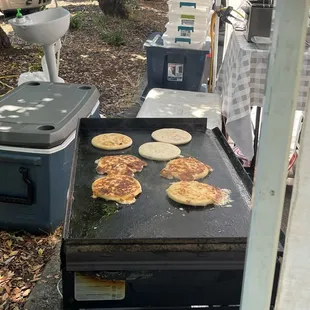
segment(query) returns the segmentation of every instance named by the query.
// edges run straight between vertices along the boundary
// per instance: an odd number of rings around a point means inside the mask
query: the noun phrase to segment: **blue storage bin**
[[[36,233],[53,231],[64,219],[66,201],[75,142],[76,126],[80,117],[99,117],[99,94],[96,88],[92,86],[69,84],[56,84],[45,82],[29,82],[21,85],[0,100],[0,228],[4,229],[25,230]]]
[[[163,46],[163,42],[161,34],[153,33],[148,39],[144,45],[147,55],[147,68],[148,84],[147,89],[150,90],[154,88],[162,88],[192,91],[200,91],[202,78],[207,54],[209,54],[209,50],[197,50],[181,48],[168,48]]]

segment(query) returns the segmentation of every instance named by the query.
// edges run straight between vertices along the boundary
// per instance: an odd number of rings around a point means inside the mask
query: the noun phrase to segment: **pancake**
[[[170,179],[176,178],[182,181],[192,181],[196,180],[201,179],[207,176],[213,169],[209,166],[192,157],[186,158],[178,158],[170,161],[166,166],[161,172],[160,175],[165,178]]]
[[[176,145],[180,145],[188,143],[192,140],[192,136],[186,131],[180,129],[170,128],[166,128],[164,129],[160,129],[153,132],[151,136],[154,140],[159,142],[170,143]]]
[[[132,155],[116,155],[114,156],[105,156],[99,159],[98,164],[96,170],[98,174],[117,175],[123,175],[134,176],[134,173],[142,171],[143,167],[147,166],[147,163],[141,160],[137,157]]]
[[[106,200],[116,201],[121,204],[132,204],[136,201],[135,197],[141,193],[142,189],[140,184],[137,180],[132,177],[124,175],[116,175],[114,176],[108,176],[100,178],[94,181],[92,185],[93,198],[102,198]]]
[[[222,206],[228,203],[232,202],[229,197],[230,191],[226,189],[221,189],[207,184],[194,181],[182,181],[172,184],[166,191],[169,198],[178,203],[190,206],[206,206],[212,204]]]
[[[149,142],[144,144],[139,147],[139,152],[140,156],[151,160],[160,161],[166,161],[179,157],[181,153],[181,150],[176,146],[171,144],[159,142]]]
[[[125,135],[117,133],[107,133],[105,134],[97,135],[92,139],[91,143],[94,147],[105,150],[121,150],[127,148],[132,145],[133,142],[131,138]]]

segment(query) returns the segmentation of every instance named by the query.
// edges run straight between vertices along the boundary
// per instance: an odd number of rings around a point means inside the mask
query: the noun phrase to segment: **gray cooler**
[[[79,118],[90,117],[99,117],[99,93],[96,87],[72,84],[55,84],[47,82],[28,82],[18,87],[8,94],[0,99],[0,228],[9,229],[22,229],[34,232],[51,232],[63,221],[64,215],[72,161],[77,123]]]

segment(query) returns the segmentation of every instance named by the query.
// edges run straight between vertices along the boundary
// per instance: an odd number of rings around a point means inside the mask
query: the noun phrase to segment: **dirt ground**
[[[100,11],[97,1],[84,1],[72,0],[70,1],[58,1],[58,5],[68,9],[73,16],[77,15],[80,28],[68,31],[62,43],[60,67],[59,76],[69,83],[79,83],[96,85],[100,92],[101,112],[108,117],[113,116],[122,112],[131,105],[133,96],[138,88],[146,69],[146,58],[143,48],[143,43],[150,33],[157,31],[163,31],[167,19],[166,15],[167,5],[165,0],[144,0],[138,9],[133,12],[129,20],[107,17]],[[0,95],[2,95],[17,85],[18,76],[23,72],[32,71],[41,71],[41,59],[43,52],[39,46],[28,44],[15,36],[5,18],[0,24],[10,37],[14,48],[0,53]],[[107,39],[117,41],[112,43],[118,44],[120,39],[124,45],[118,46],[107,44]],[[54,3],[49,6],[53,7]]]
[[[143,43],[150,33],[164,30],[164,26],[167,21],[166,13],[167,9],[166,0],[143,1],[138,9],[134,11],[129,20],[125,20],[104,16],[95,1],[58,1],[58,5],[68,9],[75,19],[77,25],[67,33],[62,43],[60,67],[59,76],[69,83],[79,83],[96,85],[100,93],[101,112],[109,118],[123,112],[133,104],[132,100],[138,89],[146,69],[146,58],[143,48]],[[0,310],[17,310],[22,309],[36,282],[40,280],[41,273],[52,254],[61,237],[61,228],[53,234],[48,236],[34,236],[24,233],[11,233],[0,231]],[[25,42],[15,36],[7,18],[2,18],[0,22],[1,27],[7,32],[14,48],[0,52],[0,97],[18,85],[17,81],[20,74],[29,71],[41,71],[41,59],[43,55],[41,47]]]

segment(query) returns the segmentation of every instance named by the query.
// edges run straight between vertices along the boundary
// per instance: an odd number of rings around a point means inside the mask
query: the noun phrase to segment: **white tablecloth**
[[[212,129],[216,127],[221,129],[222,125],[221,112],[221,105],[220,96],[216,94],[167,89],[153,88],[148,94],[137,116],[139,118],[145,118],[149,117],[156,118],[207,118],[207,128]]]
[[[267,73],[269,57],[269,45],[265,46],[259,46],[253,43],[247,42],[243,33],[234,31],[231,36],[224,59],[223,63],[220,70],[216,87],[216,92],[221,93],[222,103],[222,114],[227,118],[226,129],[228,134],[247,158],[251,160],[254,154],[253,147],[253,135],[250,115],[252,106],[258,106],[263,107],[265,90],[265,85]],[[310,77],[310,49],[305,47],[304,59],[298,101],[298,110],[304,110],[308,96]]]

